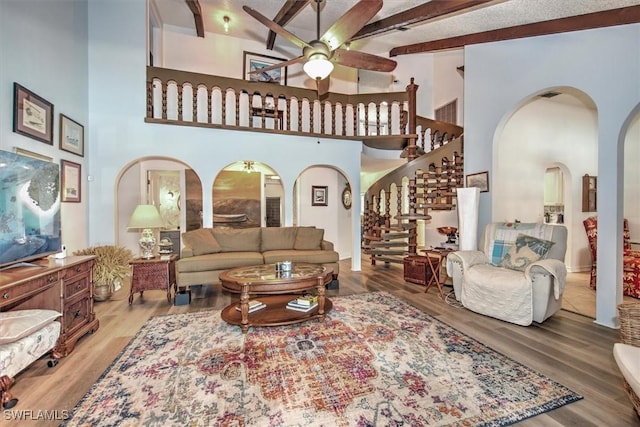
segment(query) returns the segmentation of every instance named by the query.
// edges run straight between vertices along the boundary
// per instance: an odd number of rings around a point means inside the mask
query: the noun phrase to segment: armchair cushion
[[[531,264],[543,258],[554,243],[548,240],[540,239],[520,233],[515,242],[510,248],[499,264],[498,266],[520,271],[524,271]]]

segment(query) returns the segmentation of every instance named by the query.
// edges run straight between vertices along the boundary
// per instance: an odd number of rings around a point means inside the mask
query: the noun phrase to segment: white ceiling
[[[378,54],[387,53],[394,47],[486,31],[565,17],[636,5],[640,4],[640,0],[498,0],[483,4],[473,10],[414,25],[407,31],[394,31],[354,42],[350,48]],[[284,3],[284,0],[199,0],[202,7],[205,32],[223,33],[223,18],[227,15],[230,19],[230,34],[237,37],[261,41],[266,41],[268,30],[261,24],[242,10],[242,5],[247,5],[269,18],[274,18]],[[152,0],[156,4],[163,24],[172,25],[189,29],[195,33],[194,17],[184,0]],[[298,15],[285,26],[287,30],[308,41],[316,38],[316,4],[312,0]],[[351,7],[355,4],[356,0],[324,0],[321,4],[321,34]],[[387,0],[371,23],[427,2],[414,0]],[[290,43],[277,36],[275,46],[291,47]]]

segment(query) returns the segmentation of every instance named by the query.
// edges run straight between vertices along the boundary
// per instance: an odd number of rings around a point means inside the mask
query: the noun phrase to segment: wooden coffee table
[[[235,293],[240,293],[240,301],[231,304],[223,309],[221,315],[222,319],[230,324],[241,326],[242,332],[246,333],[250,326],[276,326],[301,322],[316,318],[322,321],[326,312],[332,309],[332,303],[325,295],[325,285],[331,281],[333,270],[318,264],[302,263],[293,263],[291,273],[276,273],[275,264],[258,265],[235,268],[219,274],[223,289]],[[285,308],[287,303],[303,292],[315,289],[318,296],[318,306],[308,312],[301,312]],[[266,308],[248,314],[248,303],[252,295],[257,299],[266,304]],[[235,307],[240,306],[240,311]]]

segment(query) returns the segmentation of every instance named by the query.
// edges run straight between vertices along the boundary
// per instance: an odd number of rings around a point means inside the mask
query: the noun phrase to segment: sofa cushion
[[[332,263],[340,261],[338,253],[334,251],[316,250],[279,250],[277,251],[268,251],[263,253],[264,261],[266,263],[273,263],[283,261],[318,263],[320,264],[325,263]]]
[[[213,228],[213,235],[220,244],[222,248],[221,252],[260,252],[261,238],[261,229],[259,228],[233,229],[221,228]]]
[[[299,227],[296,234],[296,238],[295,243],[293,249],[298,250],[320,250],[322,242],[324,235],[324,229],[320,229],[313,227]]]
[[[297,227],[268,227],[261,230],[261,251],[263,252],[273,250],[293,249],[296,239]]]
[[[554,243],[552,241],[541,239],[523,234],[518,234],[515,243],[510,248],[498,266],[520,271],[523,271],[531,264],[543,258]]]
[[[179,259],[176,264],[179,273],[223,270],[227,270],[236,267],[254,265],[259,265],[264,263],[262,254],[258,252],[219,252],[221,253],[202,255]]]
[[[27,309],[25,310],[19,310],[4,312],[0,312],[0,344],[7,344],[21,339],[38,330],[63,315],[55,310],[33,309]]]
[[[212,233],[212,230],[207,228],[202,228],[182,233],[182,237],[185,245],[191,247],[194,256],[220,252],[222,248]]]

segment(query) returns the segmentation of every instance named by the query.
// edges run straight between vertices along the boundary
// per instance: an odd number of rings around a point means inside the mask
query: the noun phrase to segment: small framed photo
[[[328,204],[327,200],[327,196],[328,186],[312,186],[312,206],[327,206]]]
[[[84,158],[84,127],[80,124],[68,117],[60,113],[60,134],[59,149],[70,152],[78,155]]]
[[[76,163],[65,160],[61,160],[61,193],[62,191],[61,200],[63,202],[74,202],[78,203],[81,202],[81,164]]]
[[[480,192],[488,192],[489,190],[488,171],[472,174],[468,174],[466,177],[466,187],[476,187],[480,189]]]
[[[54,108],[53,104],[22,86],[14,81],[14,116],[13,131],[40,141],[53,146],[53,112]]]
[[[274,65],[278,63],[286,61],[286,59],[259,54],[245,51],[244,54],[243,75],[243,79],[251,81],[271,83],[285,85],[287,84],[287,67],[282,67],[265,72],[253,73],[249,72]]]

